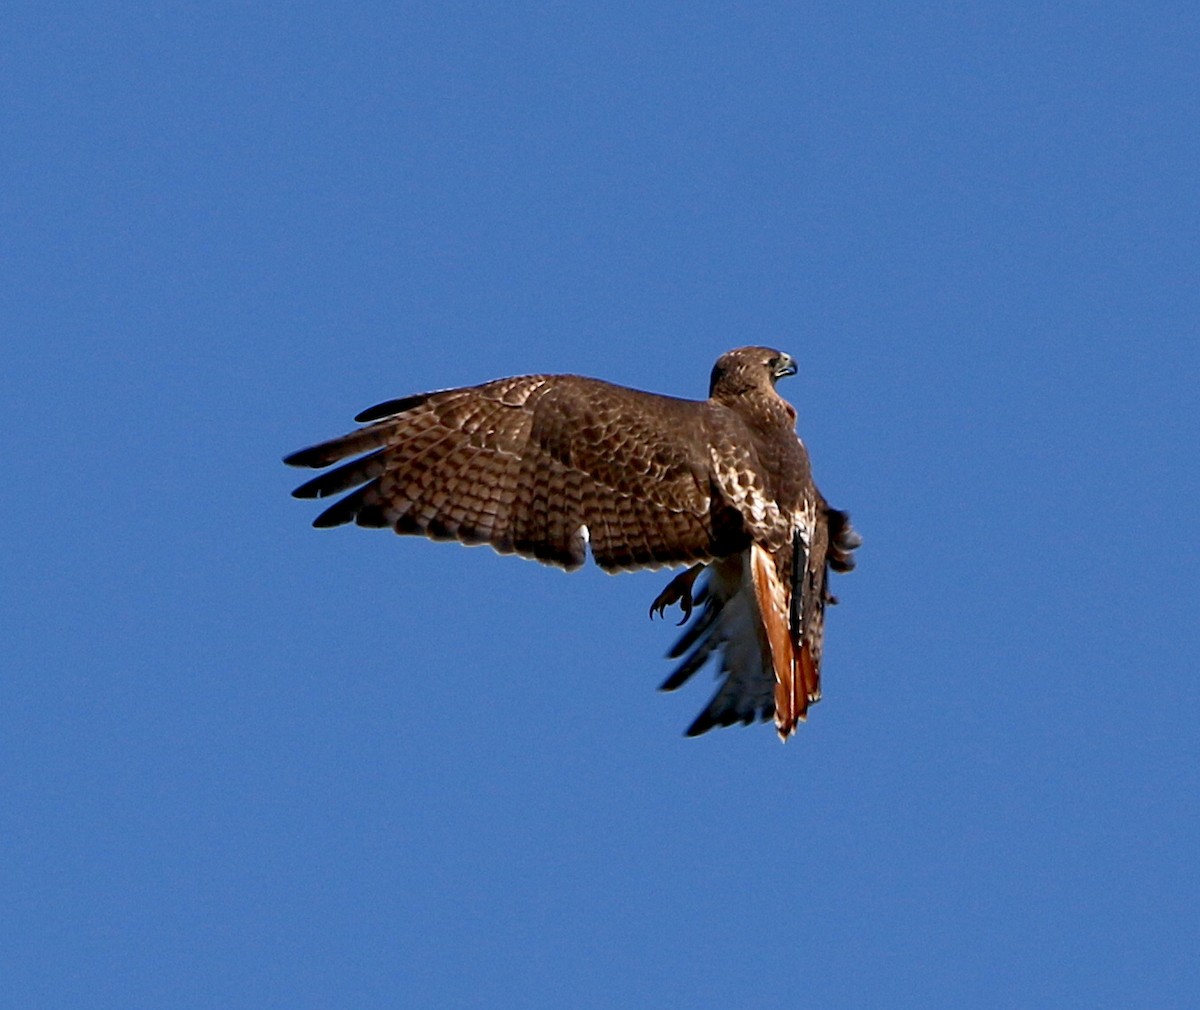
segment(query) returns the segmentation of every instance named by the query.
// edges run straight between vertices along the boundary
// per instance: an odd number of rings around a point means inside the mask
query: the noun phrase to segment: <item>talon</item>
[[[665,617],[665,610],[674,603],[679,603],[683,617],[677,624],[682,625],[688,621],[694,608],[693,586],[696,579],[706,566],[702,564],[697,564],[675,577],[671,581],[651,604],[649,613],[652,619],[656,612],[660,618]]]

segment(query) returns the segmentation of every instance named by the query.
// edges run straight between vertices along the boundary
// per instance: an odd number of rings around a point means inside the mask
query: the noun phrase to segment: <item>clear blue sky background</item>
[[[1200,348],[1200,15],[1195,3],[763,4],[42,3],[7,2],[0,20],[4,522],[0,644],[0,1004],[24,1008],[1198,1006],[1200,1001],[1197,541]],[[744,343],[775,344],[802,362],[787,384],[826,496],[852,513],[867,543],[829,621],[823,702],[787,747],[765,726],[682,738],[711,684],[656,695],[674,629],[645,617],[664,575],[564,574],[493,553],[351,529],[316,533],[280,455],[348,428],[356,410],[391,396],[529,371],[576,371],[676,395],[702,397],[714,357]]]

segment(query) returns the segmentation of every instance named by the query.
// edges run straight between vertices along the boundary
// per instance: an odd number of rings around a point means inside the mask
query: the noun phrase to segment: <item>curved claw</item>
[[[694,608],[693,587],[696,579],[707,565],[699,563],[674,577],[652,603],[649,610],[649,615],[652,620],[656,613],[660,618],[665,617],[665,610],[675,603],[679,604],[683,615],[678,624],[683,625],[689,620]]]

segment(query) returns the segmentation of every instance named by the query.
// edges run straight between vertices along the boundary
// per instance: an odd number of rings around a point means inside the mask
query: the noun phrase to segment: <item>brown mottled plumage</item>
[[[652,613],[678,602],[689,619],[696,601],[705,604],[669,655],[683,661],[662,687],[676,689],[714,654],[721,655],[721,687],[687,733],[773,716],[785,740],[818,697],[824,607],[834,600],[826,588],[827,571],[849,571],[859,539],[845,514],[829,508],[812,481],[807,452],[794,432],[795,412],[775,391],[774,381],[797,370],[790,356],[764,347],[747,347],[724,354],[713,368],[708,400],[694,401],[651,394],[572,374],[513,377],[386,402],[357,415],[364,428],[285,457],[290,465],[320,468],[357,456],[295,489],[296,498],[322,498],[350,492],[319,515],[313,525],[325,527],[349,523],[477,544],[573,570],[591,557],[608,572],[690,564],[654,601]],[[707,567],[707,580],[694,598],[692,584]]]

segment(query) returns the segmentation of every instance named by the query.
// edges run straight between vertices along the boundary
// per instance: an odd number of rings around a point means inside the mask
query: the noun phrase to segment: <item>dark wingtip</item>
[[[379,528],[391,525],[378,504],[367,500],[368,495],[378,483],[373,481],[360,487],[356,490],[340,499],[316,517],[312,524],[316,528],[330,528],[354,522],[361,526]]]
[[[658,686],[658,690],[668,692],[676,690],[684,684],[691,676],[694,670],[687,669],[681,674],[681,669],[676,669]],[[682,664],[685,669],[688,664]]]
[[[355,422],[362,423],[374,421],[401,413],[421,404],[428,398],[430,394],[418,394],[412,396],[386,401],[365,409],[355,416]]]
[[[313,520],[312,527],[319,529],[332,528],[347,524],[355,519],[355,508],[346,506],[346,499],[343,499],[324,511]]]
[[[749,726],[757,722],[764,722],[774,718],[774,705],[766,705],[760,710],[753,709],[740,715],[730,709],[719,713],[713,711],[714,698],[709,707],[699,714],[685,732],[685,737],[696,737],[718,727],[730,727],[738,724]]]
[[[299,499],[312,499],[322,497],[320,489],[321,481],[325,475],[306,482],[294,489],[291,493],[292,497]]]
[[[320,462],[317,453],[318,446],[311,446],[291,453],[283,457],[282,462],[288,466],[318,468],[327,464]]]
[[[840,510],[829,509],[827,513],[829,522],[830,546],[828,558],[830,567],[837,572],[849,572],[855,568],[854,552],[863,545],[863,538],[853,527],[848,513]]]

